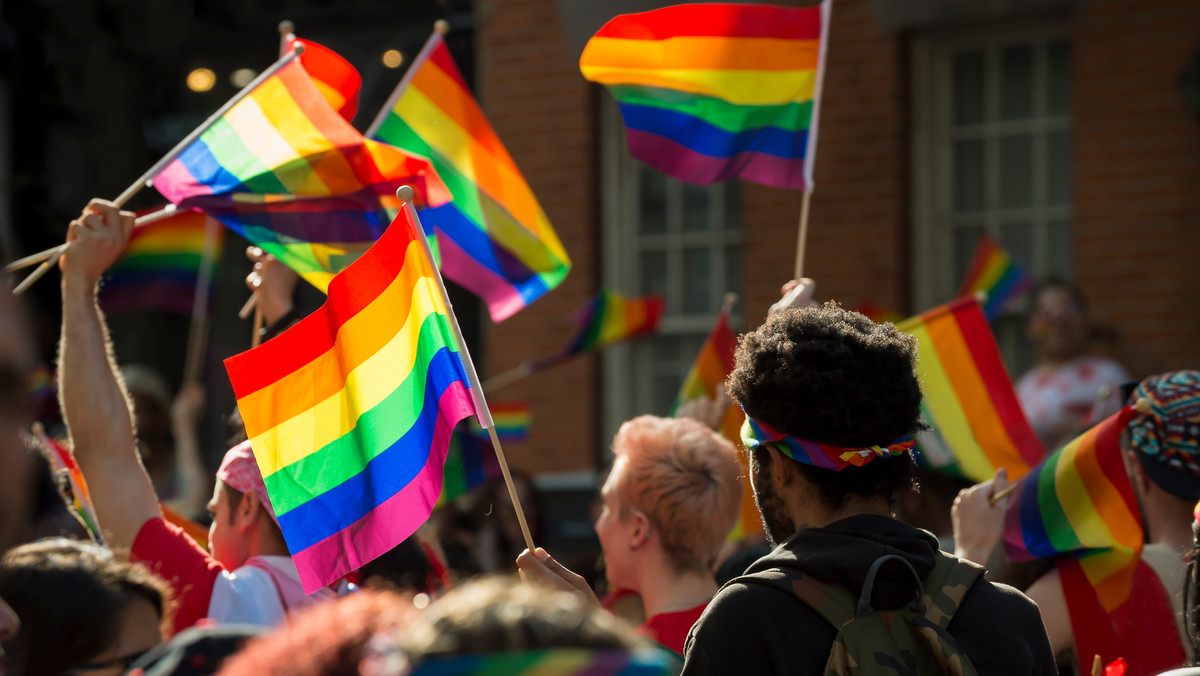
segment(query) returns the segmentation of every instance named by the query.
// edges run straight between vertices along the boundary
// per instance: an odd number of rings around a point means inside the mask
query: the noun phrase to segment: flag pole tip
[[[305,44],[301,41],[298,40],[293,43],[293,50],[298,57],[303,54],[305,50]]]
[[[730,309],[735,306],[738,301],[738,295],[733,292],[727,292],[723,298],[723,306]]]
[[[983,290],[977,290],[973,295],[980,305],[986,305],[988,298],[988,293]]]
[[[434,22],[434,30],[439,33],[443,35],[449,34],[450,26],[449,22],[443,19],[440,19]]]
[[[414,191],[409,185],[403,185],[398,188],[396,194],[399,199],[403,202],[412,202],[414,197]]]
[[[281,20],[277,28],[280,36],[285,36],[294,33],[295,25],[291,20]]]

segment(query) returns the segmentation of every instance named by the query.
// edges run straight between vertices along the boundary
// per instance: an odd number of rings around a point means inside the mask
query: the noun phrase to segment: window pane
[[[683,250],[683,313],[688,315],[695,314],[703,314],[711,312],[715,307],[711,299],[710,286],[710,250],[706,248],[688,248]]]
[[[1072,275],[1072,255],[1071,227],[1069,221],[1052,221],[1048,227],[1048,247],[1049,274],[1064,279],[1070,279]]]
[[[668,291],[667,284],[668,274],[666,253],[662,251],[642,251],[639,256],[640,291],[643,294],[658,294],[665,297]],[[668,298],[668,312],[671,305],[671,299]]]
[[[953,122],[959,125],[981,123],[985,118],[985,54],[981,51],[957,52],[952,58],[953,102]]]
[[[958,289],[965,277],[971,260],[980,238],[984,233],[984,228],[980,226],[962,226],[953,228],[953,242],[954,288]]]
[[[1033,272],[1033,229],[1031,224],[1027,222],[1011,222],[1002,224],[1000,235],[1000,244],[1010,255],[1016,264],[1028,271]]]
[[[1031,44],[1004,47],[1000,52],[1000,110],[1001,118],[1006,120],[1027,118],[1033,115],[1033,52]]]
[[[742,296],[742,246],[735,244],[727,247],[725,254],[725,273],[724,284],[725,292],[732,292],[738,295],[740,300]]]
[[[683,216],[682,227],[685,232],[701,232],[708,231],[711,219],[710,200],[710,188],[706,186],[701,186],[689,184],[683,184]]]
[[[1052,205],[1065,205],[1070,203],[1071,195],[1071,157],[1070,136],[1068,132],[1052,132],[1047,135],[1048,170],[1048,203]]]
[[[972,211],[984,208],[985,192],[984,193],[985,179],[984,144],[983,140],[961,140],[954,143],[954,154],[952,171],[954,190],[954,210],[959,212]]]
[[[999,141],[1000,163],[1000,205],[1007,208],[1032,206],[1033,199],[1033,174],[1032,137],[1026,135],[1001,137]]]
[[[1048,43],[1047,50],[1048,65],[1047,98],[1048,114],[1057,116],[1070,114],[1070,54],[1069,45],[1065,40]]]
[[[643,234],[663,234],[666,230],[667,213],[666,196],[666,178],[664,174],[639,163],[640,209],[639,213],[640,229]]]

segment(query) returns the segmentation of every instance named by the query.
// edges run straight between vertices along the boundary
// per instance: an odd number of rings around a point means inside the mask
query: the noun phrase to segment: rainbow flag
[[[206,233],[210,219],[201,212],[183,211],[172,216],[134,228],[125,253],[106,271],[99,294],[99,302],[106,312],[121,312],[149,309],[186,314],[193,312],[196,287],[200,279]],[[213,228],[214,246],[209,273],[210,285],[215,262],[220,258],[224,232],[222,228]],[[158,209],[148,209],[139,213],[149,213]]]
[[[687,375],[670,414],[674,417],[685,403],[698,399],[716,400],[718,386],[722,386],[733,368],[737,342],[737,337],[729,322],[730,308],[724,308]],[[731,541],[738,540],[748,535],[763,531],[762,525],[749,481],[748,457],[743,453],[738,453],[738,459],[742,466],[743,497],[739,519],[727,538]],[[736,446],[741,447],[740,430],[745,416],[740,407],[728,400],[719,432]]]
[[[828,0],[815,7],[794,8],[765,5],[703,3],[678,5],[642,13],[616,16],[590,39],[579,61],[584,78],[606,85],[618,103],[624,120],[630,151],[635,158],[677,179],[701,185],[738,178],[771,186],[811,190],[821,86],[830,7]]]
[[[637,298],[627,298],[609,289],[603,289],[590,300],[575,318],[580,331],[563,352],[567,356],[594,350],[644,334],[657,332],[664,308],[664,300],[659,296],[648,296]]]
[[[422,219],[438,233],[441,269],[444,275],[485,300],[494,321],[502,321],[560,284],[570,269],[571,261],[528,184],[491,127],[456,66],[440,32],[434,32],[396,89],[399,98],[394,98],[367,135],[424,157],[429,157],[451,193],[451,202],[440,206],[433,204],[421,211]]]
[[[972,258],[966,275],[958,292],[960,297],[974,294],[981,291],[987,295],[983,310],[989,321],[993,320],[1000,314],[1007,304],[1031,290],[1034,284],[1032,277],[1013,262],[1010,256],[994,239],[986,235],[981,237]]]
[[[187,148],[154,179],[155,188],[179,207],[201,209],[288,265],[323,292],[332,278],[371,245],[389,222],[384,208],[399,206],[394,191],[403,184],[413,185],[418,197],[440,205],[449,197],[429,162],[386,145],[366,139],[330,107],[300,63],[293,59],[251,91]]]
[[[499,441],[520,442],[525,441],[529,435],[532,415],[530,406],[528,402],[488,402],[497,435]],[[485,430],[480,430],[484,437],[488,437]]]
[[[1144,539],[1138,502],[1126,470],[1120,446],[1120,434],[1137,412],[1133,407],[1125,407],[1051,455],[1017,482],[1006,516],[1004,544],[1010,558],[1017,562],[1070,554],[1078,556],[1080,564],[1106,611],[1111,613],[1127,602],[1133,572],[1131,564],[1139,559]]]
[[[431,657],[418,662],[409,673],[413,676],[651,676],[667,676],[680,672],[679,660],[667,651],[655,649],[621,650],[597,650],[574,648],[551,648],[525,651],[507,651]]]
[[[420,241],[412,236],[421,228],[403,208],[394,222],[368,251],[331,281],[326,304],[276,338],[225,361],[243,421],[285,539],[306,590],[311,593],[398,545],[428,518],[442,489],[444,461],[454,424],[475,412],[465,368],[453,335],[451,312],[440,296],[438,279]]]
[[[68,480],[74,510],[96,543],[103,543],[96,516],[86,481],[71,452],[52,439],[39,426],[35,424],[35,433],[54,471],[66,473]]]
[[[932,429],[918,435],[919,463],[976,481],[990,479],[999,467],[1005,467],[1011,480],[1024,476],[1044,458],[1045,450],[1029,425],[1018,402],[988,323],[975,299],[968,296],[897,324],[897,328],[916,336],[919,346],[918,371],[924,395],[921,413]]]
[[[311,40],[299,40],[306,48],[299,58],[304,69],[310,76],[316,88],[334,110],[345,120],[350,121],[356,116],[362,82],[360,74],[349,62],[332,50]],[[285,42],[286,49],[291,49],[298,40],[293,34]]]
[[[438,506],[465,494],[495,478],[502,476],[499,464],[487,433],[479,428],[477,424],[467,420],[458,426],[451,437],[448,449],[443,477],[443,487]],[[495,415],[494,405],[489,402],[489,406]]]

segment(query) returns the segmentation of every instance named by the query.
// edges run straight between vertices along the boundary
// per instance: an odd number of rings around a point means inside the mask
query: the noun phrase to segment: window
[[[740,293],[742,275],[741,234],[736,182],[699,186],[679,182],[634,160],[628,152],[619,113],[609,100],[602,109],[604,180],[603,209],[604,285],[627,295],[660,294],[667,300],[660,333],[606,350],[604,363],[605,439],[611,438],[620,422],[642,413],[668,414],[684,378],[715,321],[726,292]],[[731,321],[737,324],[737,308]]]
[[[1058,27],[1038,26],[970,35],[924,36],[914,43],[914,209],[916,265],[913,273],[917,307],[927,308],[950,299],[961,282],[979,237],[985,233],[996,239],[1018,263],[1039,280],[1050,276],[1071,277],[1071,163],[1070,46]],[[1030,367],[1033,358],[1023,334],[1021,308],[1015,308],[992,325],[1013,376]]]

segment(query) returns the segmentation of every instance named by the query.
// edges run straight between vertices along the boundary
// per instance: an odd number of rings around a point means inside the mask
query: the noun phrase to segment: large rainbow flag
[[[475,412],[468,378],[453,335],[451,312],[440,297],[437,274],[414,233],[420,228],[403,208],[394,222],[368,251],[330,282],[326,304],[276,338],[225,361],[244,424],[284,536],[306,591],[312,592],[396,546],[429,517],[442,489],[447,448],[455,423]]]
[[[106,271],[98,297],[101,305],[108,313],[145,309],[153,309],[190,315],[193,310],[196,287],[201,276],[205,239],[211,219],[201,212],[183,211],[164,219],[134,228],[124,254]],[[210,260],[209,280],[216,261],[220,259],[224,230],[218,226],[213,228],[213,254]]]
[[[299,40],[292,34],[285,41],[285,48],[292,49],[297,41],[301,42],[305,48],[299,59],[305,70],[310,76],[317,89],[334,110],[347,121],[351,121],[357,113],[359,96],[362,82],[360,74],[348,61],[334,51],[309,39]]]
[[[1145,537],[1138,499],[1127,472],[1120,441],[1121,433],[1136,414],[1134,407],[1127,407],[1092,428],[1046,459],[1016,484],[1005,517],[1004,546],[1013,561],[1055,557],[1073,632],[1076,652],[1080,655],[1101,655],[1105,662],[1124,656],[1137,674],[1156,674],[1180,664],[1185,658],[1174,619],[1175,613],[1170,598],[1177,590],[1164,588],[1156,573],[1141,557]]]
[[[722,309],[717,321],[701,349],[693,365],[686,376],[671,412],[673,416],[688,402],[701,398],[716,402],[719,386],[723,386],[733,368],[738,337],[729,323],[730,306]],[[762,531],[762,524],[754,499],[754,494],[749,481],[748,457],[743,453],[738,453],[739,462],[742,466],[741,480],[743,485],[743,497],[739,519],[727,538],[732,541]],[[719,432],[736,446],[741,446],[740,431],[745,416],[739,406],[733,404],[732,400],[726,399],[726,406],[720,426]]]
[[[633,157],[680,180],[703,184],[739,178],[771,186],[811,190],[822,76],[830,7],[828,0],[815,7],[794,8],[765,5],[704,3],[678,5],[642,13],[616,16],[601,28],[588,43],[579,61],[584,78],[607,86],[620,107]]]
[[[324,292],[334,275],[367,249],[389,223],[384,207],[399,207],[394,193],[401,184],[414,185],[418,198],[440,205],[449,197],[429,161],[365,138],[330,107],[300,63],[293,59],[256,87],[190,145],[154,179],[155,188],[182,208],[200,208],[297,271],[302,277]]]
[[[444,275],[485,300],[494,322],[506,319],[561,283],[570,269],[570,260],[530,187],[486,119],[457,68],[440,32],[435,31],[396,89],[395,98],[368,132],[370,136],[430,159],[451,193],[451,202],[440,206],[435,203],[420,212],[423,220],[438,233],[440,267]]]
[[[975,299],[968,296],[896,324],[897,328],[916,336],[919,345],[918,372],[924,396],[921,412],[933,429],[918,435],[919,463],[976,481],[989,480],[1000,467],[1006,468],[1010,479],[1020,478],[1044,458],[1045,450],[1027,421],[1017,399],[988,323]]]
[[[987,294],[983,309],[989,321],[995,319],[1009,303],[1032,289],[1034,284],[1031,276],[1013,262],[1009,254],[992,237],[984,236],[980,239],[958,293],[959,297],[970,295],[981,291]]]

